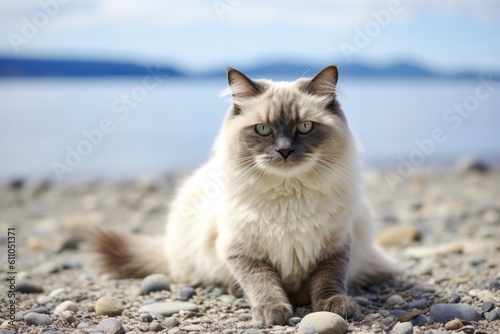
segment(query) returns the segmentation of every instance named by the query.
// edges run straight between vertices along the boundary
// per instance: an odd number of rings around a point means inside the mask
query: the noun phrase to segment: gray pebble
[[[206,328],[200,325],[194,324],[196,325],[189,325],[181,327],[180,329],[186,331],[201,331],[205,329]]]
[[[145,313],[143,312],[154,314],[159,314],[163,316],[170,316],[183,310],[198,312],[199,306],[195,304],[191,303],[183,302],[164,302],[162,303],[156,303],[145,305],[139,308],[139,313]]]
[[[16,291],[23,293],[42,293],[44,289],[40,286],[26,279],[25,280],[21,280],[17,283],[16,287]]]
[[[412,325],[418,327],[425,326],[428,322],[428,320],[426,316],[421,314],[417,316],[411,320]]]
[[[404,305],[406,302],[402,296],[396,294],[391,296],[387,299],[386,303],[390,305],[396,306],[397,305]]]
[[[234,300],[233,305],[239,308],[249,308],[251,307],[248,301],[244,298],[236,298],[238,299]]]
[[[393,327],[392,332],[394,332],[396,334],[413,334],[413,327],[412,323],[408,322],[404,322],[402,323],[398,323]]]
[[[252,319],[252,316],[251,315],[246,313],[241,313],[243,314],[238,315],[238,321],[248,321]]]
[[[162,274],[153,274],[147,276],[141,281],[140,288],[140,293],[144,295],[149,293],[152,292],[164,290],[169,290],[170,286],[170,280],[166,275]]]
[[[313,327],[309,326],[301,326],[299,330],[299,333],[302,334],[315,334],[316,332],[316,331]]]
[[[44,275],[48,275],[51,274],[56,273],[62,270],[62,267],[57,263],[50,261],[52,262],[46,262],[39,265],[35,268],[34,267],[34,272]]]
[[[32,325],[38,326],[39,325],[50,325],[53,323],[48,315],[44,314],[35,313],[31,312],[24,315],[24,319],[27,324]]]
[[[158,332],[164,329],[163,328],[162,324],[159,321],[155,320],[156,321],[151,322],[149,326],[149,330],[154,332]]]
[[[223,295],[219,297],[219,300],[226,304],[230,305],[231,304],[236,300],[236,299],[237,298],[232,295]]]
[[[483,303],[481,308],[483,312],[488,312],[494,309],[495,307],[495,305],[493,301],[487,301]]]
[[[482,318],[479,312],[471,306],[467,304],[437,304],[432,307],[430,311],[430,316],[435,322],[445,323],[454,319],[457,318],[461,320],[472,321],[478,321]]]
[[[484,315],[486,320],[490,322],[500,319],[500,308],[496,308],[490,311],[485,313]]]
[[[51,301],[50,297],[49,297],[45,295],[39,295],[37,298],[37,303],[41,305],[44,305],[50,302]]]
[[[366,306],[370,305],[370,301],[367,298],[359,296],[355,296],[357,297],[354,297],[354,299],[358,304],[362,306]]]
[[[196,292],[194,288],[192,287],[185,287],[181,289],[179,293],[179,296],[182,301],[186,301],[188,300],[196,294]]]
[[[111,317],[112,318],[106,318],[100,321],[96,328],[97,331],[100,331],[105,333],[106,334],[124,334],[125,332],[121,322],[119,319]]]
[[[147,313],[140,313],[139,318],[140,321],[149,323],[153,321],[153,316],[151,314]]]
[[[429,301],[425,299],[416,299],[418,300],[414,300],[408,303],[407,307],[409,308],[407,309],[418,309],[422,310],[428,307],[429,303]]]
[[[224,291],[221,289],[217,287],[215,287],[215,289],[214,287],[210,293],[211,296],[215,297],[219,297],[223,295]]]
[[[53,330],[50,330],[42,332],[42,334],[65,334],[62,332]]]
[[[259,330],[252,328],[253,329],[248,329],[243,332],[243,334],[262,334],[263,332]]]
[[[341,334],[346,333],[348,327],[348,323],[340,316],[334,313],[328,312],[313,312],[305,316],[300,323],[299,327],[299,331],[304,331],[307,327],[311,327],[319,334]]]
[[[35,312],[33,313],[46,314],[50,314],[50,310],[45,306],[40,306],[42,307],[37,307],[29,310],[25,313]]]
[[[453,304],[458,303],[461,301],[461,297],[460,294],[455,292],[451,292],[450,294],[449,292],[449,297],[448,302]]]
[[[175,318],[171,317],[167,318],[163,321],[163,326],[166,328],[171,328],[177,326],[179,324],[179,320]]]

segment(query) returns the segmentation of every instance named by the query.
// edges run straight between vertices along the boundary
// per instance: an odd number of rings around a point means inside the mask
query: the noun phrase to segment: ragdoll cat
[[[374,224],[369,210],[364,202],[360,179],[360,171],[356,142],[336,98],[337,67],[328,66],[311,79],[301,78],[294,82],[275,82],[268,80],[252,80],[231,67],[227,72],[232,102],[215,145],[213,157],[184,182],[170,206],[165,237],[155,239],[103,229],[94,230],[94,247],[100,254],[105,269],[121,277],[139,277],[158,272],[166,273],[174,282],[212,284],[228,287],[232,291],[242,290],[251,303],[254,320],[270,324],[286,324],[292,314],[292,304],[312,303],[314,311],[333,311],[345,318],[357,314],[357,305],[346,293],[346,283],[368,283],[389,277],[394,271],[394,262],[373,244]]]

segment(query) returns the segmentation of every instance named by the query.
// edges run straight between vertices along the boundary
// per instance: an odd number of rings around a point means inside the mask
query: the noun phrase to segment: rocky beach
[[[394,279],[375,286],[350,288],[349,293],[360,304],[360,317],[345,320],[331,313],[323,312],[311,313],[310,307],[297,307],[288,325],[270,327],[252,321],[249,303],[245,298],[236,298],[218,286],[178,285],[159,273],[142,279],[113,279],[109,274],[98,271],[93,255],[80,246],[79,236],[71,232],[81,226],[100,225],[150,235],[162,234],[169,200],[182,173],[173,174],[153,180],[99,181],[80,183],[61,183],[36,180],[14,180],[0,185],[0,245],[1,249],[0,334],[26,333],[41,334],[72,333],[76,334],[99,333],[166,333],[170,334],[201,333],[374,333],[421,334],[458,333],[475,334],[500,332],[500,171],[471,166],[440,171],[419,170],[393,184],[387,181],[387,173],[377,171],[365,172],[365,189],[379,221],[378,241],[400,262],[401,272]]]

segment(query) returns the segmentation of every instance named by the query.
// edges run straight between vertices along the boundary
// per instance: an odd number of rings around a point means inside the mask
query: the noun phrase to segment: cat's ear
[[[325,68],[319,72],[316,76],[312,78],[307,86],[306,85],[305,91],[313,95],[326,96],[334,96],[338,78],[338,71],[337,66],[332,65]]]
[[[229,87],[230,92],[234,98],[243,99],[258,96],[261,92],[261,90],[257,83],[256,83],[239,71],[233,68],[228,67],[227,71],[227,75]]]

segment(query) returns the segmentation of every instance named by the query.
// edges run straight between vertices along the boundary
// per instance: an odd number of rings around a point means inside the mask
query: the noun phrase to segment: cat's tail
[[[164,250],[163,239],[159,237],[152,237],[114,230],[97,227],[92,227],[83,231],[86,248],[91,251],[97,254],[98,264],[103,271],[110,273],[115,277],[123,278],[127,277],[132,278],[139,278],[155,273],[162,273],[168,275],[168,266],[166,256]]]
[[[362,263],[355,276],[350,278],[351,284],[355,284],[366,285],[379,283],[392,278],[400,271],[398,262],[383,249],[379,245],[371,245],[371,249]]]

